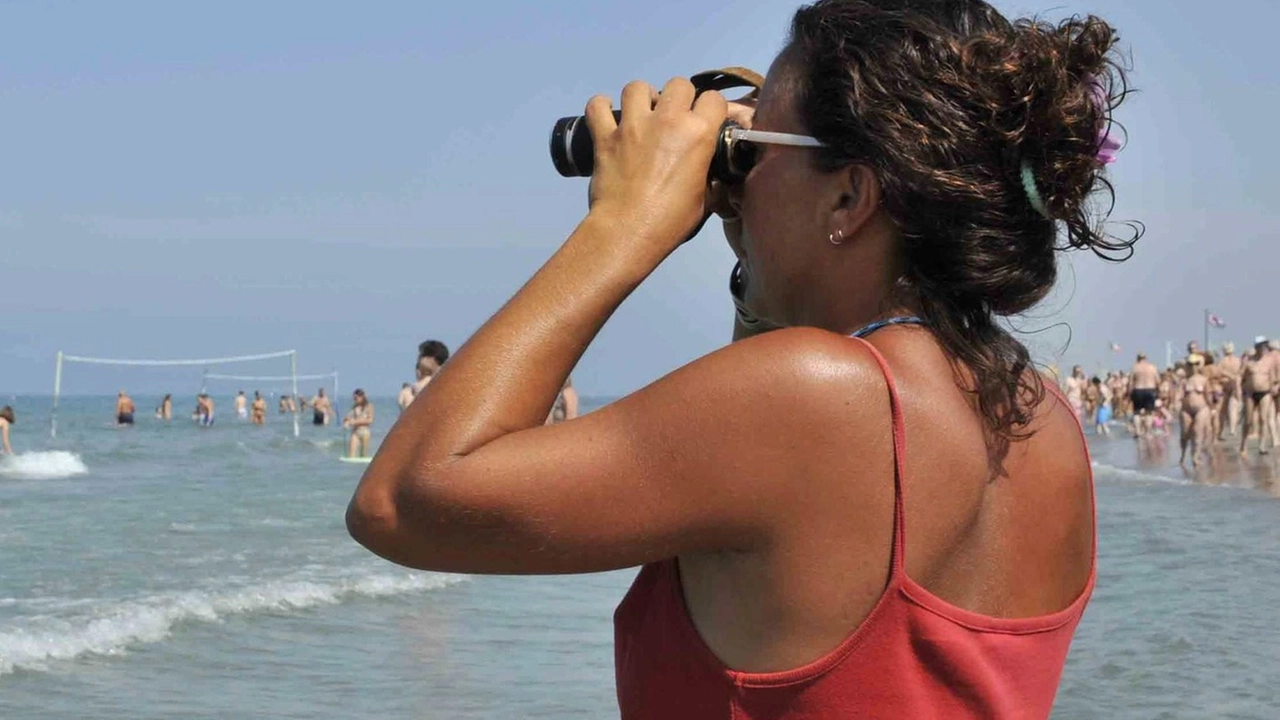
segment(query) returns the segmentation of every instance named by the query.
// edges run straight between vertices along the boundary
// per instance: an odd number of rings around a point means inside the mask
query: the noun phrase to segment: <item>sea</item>
[[[342,430],[304,425],[295,438],[291,418],[272,411],[264,428],[233,418],[230,397],[218,398],[220,417],[212,428],[200,428],[184,415],[166,423],[141,412],[134,428],[114,428],[112,396],[63,399],[56,440],[49,437],[50,399],[20,396],[7,401],[19,414],[12,438],[17,457],[0,458],[0,718],[7,720],[154,718],[615,718],[611,615],[636,571],[561,577],[480,577],[408,571],[376,558],[348,538],[342,515],[363,467],[339,462],[345,444]],[[1180,469],[1176,437],[1137,442],[1117,422],[1112,438],[1090,436],[1096,477],[1100,546],[1098,587],[1075,639],[1055,705],[1054,718],[1280,718],[1280,467],[1273,456],[1240,458],[1220,446],[1200,471]],[[376,442],[396,416],[393,398],[377,398]],[[139,408],[154,408],[159,398],[140,397]],[[608,400],[587,398],[587,411]]]

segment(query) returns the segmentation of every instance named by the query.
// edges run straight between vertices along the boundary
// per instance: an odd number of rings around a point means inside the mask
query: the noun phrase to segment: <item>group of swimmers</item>
[[[1258,452],[1264,456],[1280,443],[1280,419],[1276,418],[1280,403],[1280,341],[1257,335],[1251,351],[1239,357],[1232,342],[1224,343],[1218,352],[1201,348],[1197,341],[1188,342],[1186,356],[1162,371],[1141,352],[1129,372],[1112,371],[1104,378],[1097,376],[1088,379],[1079,365],[1060,384],[1081,421],[1092,421],[1097,434],[1109,435],[1111,418],[1127,418],[1130,432],[1136,439],[1167,435],[1176,417],[1180,424],[1181,460],[1184,464],[1189,453],[1196,468],[1212,443],[1239,436],[1238,452],[1244,457],[1250,437],[1258,437]]]
[[[322,387],[310,401],[304,397],[295,398],[291,395],[283,395],[279,398],[278,409],[281,414],[305,411],[309,405],[313,410],[313,423],[318,426],[329,425],[333,414],[333,408]],[[267,416],[267,402],[260,391],[254,391],[253,399],[250,403],[244,391],[240,390],[233,402],[238,419],[250,421],[253,425],[265,425]],[[215,401],[212,395],[202,391],[196,398],[196,405],[191,415],[192,420],[203,427],[213,426],[215,418]],[[134,424],[135,406],[134,402],[125,391],[118,392],[115,414],[117,426],[130,426]],[[155,418],[169,422],[173,416],[173,399],[171,394],[166,394],[155,410]]]
[[[398,397],[398,405],[402,413],[420,395],[449,358],[449,349],[442,341],[428,340],[419,344],[415,372],[416,378],[413,383],[404,383]],[[351,432],[348,443],[348,456],[367,457],[370,453],[371,426],[375,417],[373,404],[361,388],[353,392],[351,410],[345,415],[342,425]],[[319,388],[316,395],[308,400],[304,396],[283,395],[279,398],[278,411],[282,414],[290,414],[311,408],[313,426],[329,426],[336,412],[324,388]],[[237,417],[257,425],[266,425],[267,403],[260,391],[254,391],[251,403],[244,390],[240,390],[233,401]],[[579,410],[579,399],[570,379],[565,384],[547,418],[548,425],[577,417]],[[197,395],[196,406],[191,415],[192,420],[202,427],[212,427],[215,417],[215,401],[210,394],[202,392]],[[120,428],[135,425],[136,404],[125,390],[119,390],[115,409],[115,422]],[[0,411],[0,451],[10,455],[9,428],[16,420],[12,407],[4,406]],[[168,421],[173,417],[173,394],[166,394],[155,410],[156,419]]]
[[[250,419],[253,425],[264,425],[266,420],[267,405],[259,390],[254,392],[254,399],[250,407],[245,392],[241,389],[234,400],[234,406],[239,420]]]

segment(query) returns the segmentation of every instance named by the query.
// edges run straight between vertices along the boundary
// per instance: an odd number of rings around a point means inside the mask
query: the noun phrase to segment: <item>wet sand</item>
[[[1163,479],[1201,485],[1229,487],[1255,490],[1280,499],[1280,453],[1274,451],[1264,455],[1259,453],[1256,438],[1251,438],[1244,457],[1238,453],[1239,436],[1227,438],[1212,444],[1198,469],[1192,465],[1189,452],[1185,466],[1178,464],[1181,451],[1176,424],[1172,433],[1138,440],[1121,422],[1111,425],[1112,437],[1096,436],[1090,428],[1088,437],[1093,461],[1100,466],[1119,471],[1132,471],[1154,475]]]

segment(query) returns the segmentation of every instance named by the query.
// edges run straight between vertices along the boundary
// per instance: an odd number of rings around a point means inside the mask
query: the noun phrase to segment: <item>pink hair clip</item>
[[[1115,162],[1122,145],[1119,139],[1113,137],[1110,131],[1111,124],[1107,114],[1109,107],[1109,100],[1107,91],[1102,82],[1096,76],[1087,80],[1091,97],[1095,105],[1103,116],[1103,120],[1098,130],[1097,141],[1098,145],[1097,160],[1101,165],[1109,165]]]
[[[1112,136],[1110,131],[1111,123],[1107,115],[1110,108],[1108,93],[1106,88],[1098,77],[1092,75],[1086,81],[1090,97],[1102,118],[1097,131],[1097,145],[1096,162],[1103,167],[1116,162],[1118,152],[1123,148],[1120,140]],[[1034,174],[1034,170],[1029,160],[1025,158],[1021,161],[1021,178],[1024,191],[1031,206],[1039,215],[1047,220],[1054,219],[1048,204],[1041,193]]]

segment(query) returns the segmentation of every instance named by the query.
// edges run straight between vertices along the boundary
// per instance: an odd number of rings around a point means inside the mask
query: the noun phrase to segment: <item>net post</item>
[[[297,367],[297,353],[296,350],[290,353],[291,369],[292,391],[294,398],[293,428],[295,438],[300,437],[300,431],[298,407],[298,390]]]
[[[61,380],[63,361],[63,351],[58,351],[56,355],[55,374],[55,382],[51,415],[51,429],[50,438],[56,438],[57,426],[57,412],[59,403]]]

